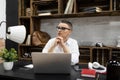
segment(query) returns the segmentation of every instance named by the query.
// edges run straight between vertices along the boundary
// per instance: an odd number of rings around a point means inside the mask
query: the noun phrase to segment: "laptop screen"
[[[50,74],[48,73],[53,73],[58,74],[56,73],[63,74],[61,73],[65,74],[68,73],[66,74],[70,73],[71,65],[71,54],[65,53],[46,53],[36,52],[32,52],[32,60],[34,68],[34,72],[37,73],[45,73]]]

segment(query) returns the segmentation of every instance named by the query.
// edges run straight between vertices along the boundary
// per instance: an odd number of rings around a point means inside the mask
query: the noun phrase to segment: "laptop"
[[[71,68],[71,54],[61,53],[47,53],[37,52],[33,52],[31,53],[32,57],[32,58],[34,73],[45,74],[70,74]]]

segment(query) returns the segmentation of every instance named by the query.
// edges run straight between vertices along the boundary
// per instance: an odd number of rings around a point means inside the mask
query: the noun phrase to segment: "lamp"
[[[8,30],[6,34],[7,34],[7,39],[11,40],[17,43],[23,43],[26,37],[26,29],[24,25],[18,25],[16,26],[10,26],[9,25]],[[1,25],[1,24],[5,22],[6,24],[6,21],[2,21],[1,23],[0,21],[0,27]]]
[[[8,39],[13,41],[17,43],[23,43],[26,37],[26,29],[24,25],[18,25],[16,26],[12,26],[8,27],[7,38]]]

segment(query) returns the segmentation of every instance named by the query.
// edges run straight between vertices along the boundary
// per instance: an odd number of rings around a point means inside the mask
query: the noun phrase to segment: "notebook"
[[[34,69],[34,73],[49,74],[70,74],[71,68],[71,54],[61,53],[45,53],[37,52],[33,52],[31,53],[32,57],[32,60],[34,68],[32,69]]]

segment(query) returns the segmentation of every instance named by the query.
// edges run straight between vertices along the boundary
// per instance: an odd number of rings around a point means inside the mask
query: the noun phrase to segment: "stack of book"
[[[86,77],[90,77],[95,78],[96,76],[96,71],[91,69],[82,69],[81,72],[81,76]]]
[[[58,13],[58,9],[50,9],[46,10],[37,10],[37,12],[38,16],[46,15],[50,15]]]
[[[84,7],[83,12],[102,12],[102,9],[99,7],[87,7],[89,8],[85,8]]]

